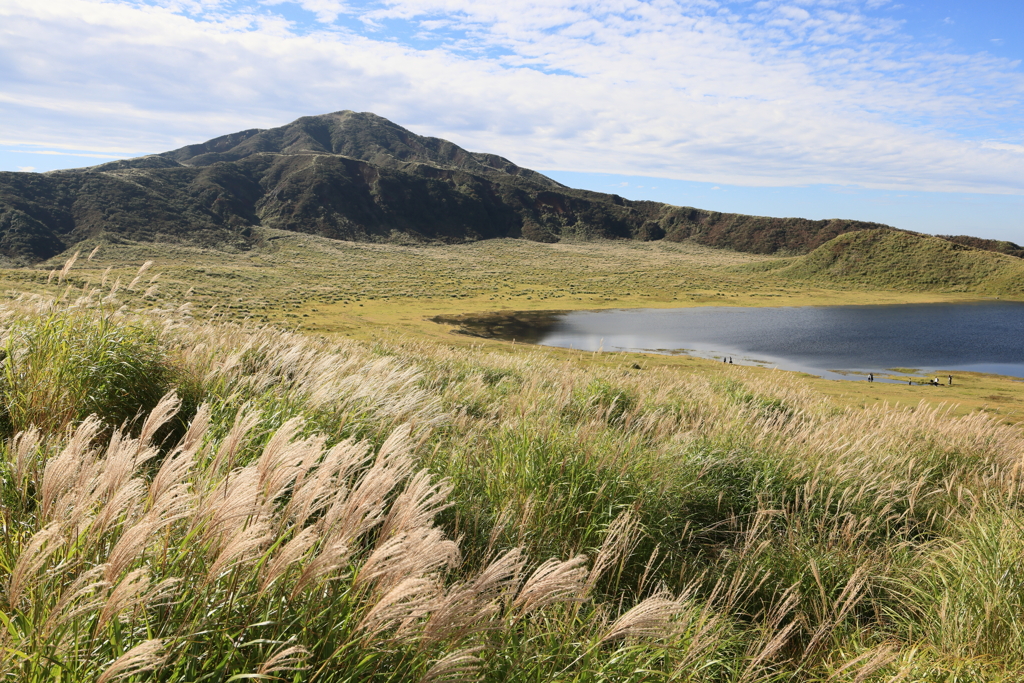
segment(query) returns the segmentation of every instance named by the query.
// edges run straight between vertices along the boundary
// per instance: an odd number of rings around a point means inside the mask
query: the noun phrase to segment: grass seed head
[[[672,620],[681,610],[680,603],[667,594],[657,594],[644,600],[619,617],[612,625],[606,634],[601,638],[601,642],[632,638],[655,639],[665,638],[672,634]]]
[[[112,590],[107,598],[97,621],[97,629],[102,630],[107,623],[119,613],[124,610],[134,608],[144,597],[150,585],[150,578],[148,570],[143,567],[130,572],[122,578]]]
[[[163,650],[163,641],[159,639],[150,639],[142,642],[129,650],[112,662],[96,681],[96,683],[108,683],[148,671],[154,670],[163,664],[166,656]]]
[[[14,566],[11,571],[7,589],[7,602],[11,605],[18,605],[30,581],[34,580],[39,571],[45,566],[50,557],[62,547],[66,542],[63,525],[57,522],[52,522],[34,534],[29,542],[20,552]]]
[[[555,603],[579,601],[583,599],[588,572],[586,566],[587,558],[582,554],[565,561],[552,558],[541,564],[526,581],[513,602],[513,607],[521,616]]]
[[[438,597],[438,587],[435,579],[419,576],[406,578],[384,593],[367,612],[358,624],[358,629],[365,634],[364,639],[374,639],[387,630],[405,625],[404,636],[409,637],[411,627],[427,615],[431,606]]]
[[[275,673],[301,671],[307,668],[306,661],[311,653],[302,646],[291,646],[278,651],[262,663],[256,672],[258,676],[268,676]]]
[[[265,565],[259,588],[259,593],[263,594],[296,563],[300,561],[319,539],[317,531],[314,527],[307,527],[299,531],[275,553],[270,562]]]
[[[470,683],[478,680],[483,662],[477,655],[483,650],[483,645],[453,652],[435,662],[419,680],[419,683]]]

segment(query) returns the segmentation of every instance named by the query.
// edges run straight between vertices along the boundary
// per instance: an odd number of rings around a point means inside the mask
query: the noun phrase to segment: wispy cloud
[[[100,153],[86,152],[87,153],[62,151],[56,150],[39,150],[19,149],[16,151],[20,154],[33,154],[42,155],[65,156],[90,158],[99,159],[121,159],[126,158],[125,155],[112,155]],[[6,152],[11,150],[2,150]]]
[[[472,149],[496,152],[533,167],[587,170],[751,185],[840,184],[932,190],[1018,192],[1024,189],[1024,159],[1013,147],[1024,143],[1024,77],[1018,63],[988,54],[941,50],[915,42],[879,0],[806,0],[721,3],[710,0],[527,0],[511,3],[488,0],[384,0],[377,2],[250,0],[6,0],[0,8],[0,58],[9,68],[1,75],[0,116],[28,142],[103,150],[154,152],[244,128],[280,125],[300,115],[347,109],[374,111],[416,131],[446,137]]]
[[[1000,150],[1013,152],[1021,154],[1024,154],[1024,144],[1015,144],[987,141],[982,143],[982,147],[988,149]]]

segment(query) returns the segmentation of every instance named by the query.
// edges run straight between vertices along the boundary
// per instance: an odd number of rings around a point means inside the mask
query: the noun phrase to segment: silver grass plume
[[[97,629],[103,629],[108,622],[123,610],[134,606],[142,595],[146,592],[150,584],[150,578],[148,570],[144,568],[139,568],[128,573],[111,591],[101,611],[96,625]]]
[[[163,651],[163,643],[161,639],[150,639],[137,645],[115,660],[110,665],[96,681],[96,683],[108,683],[115,680],[119,680],[140,673],[154,670],[162,664],[165,658]]]
[[[152,260],[148,260],[142,264],[137,273],[135,277],[130,283],[127,288],[127,290],[134,291],[136,286],[141,279],[145,272],[152,266],[154,262]]]
[[[265,677],[277,672],[298,671],[306,669],[305,661],[308,657],[310,653],[303,646],[290,646],[279,651],[272,655],[265,661],[261,665],[257,671],[258,676]]]
[[[256,468],[260,476],[259,484],[263,500],[267,503],[274,502],[299,475],[304,462],[313,461],[322,453],[325,437],[317,436],[298,441],[293,440],[302,426],[302,418],[293,418],[281,426],[270,440],[256,463]]]
[[[610,524],[601,547],[594,559],[591,570],[586,583],[586,592],[592,591],[598,580],[614,565],[624,563],[639,543],[641,534],[639,520],[630,508],[616,517],[614,521]]]
[[[494,560],[470,581],[457,584],[449,588],[432,606],[430,615],[423,627],[421,638],[421,647],[434,642],[444,641],[457,642],[476,633],[498,627],[497,622],[493,618],[500,612],[500,600],[518,585],[527,557],[517,548],[509,551]]]
[[[862,683],[881,668],[895,661],[900,655],[899,648],[892,644],[882,644],[863,653],[847,662],[832,674],[832,680],[839,680],[841,674],[860,665],[853,680],[854,683]],[[889,680],[894,681],[900,680],[900,675]]]
[[[81,615],[94,612],[100,609],[106,600],[104,596],[110,584],[102,578],[105,569],[105,565],[99,565],[81,573],[73,583],[62,591],[59,598],[51,610],[42,630],[42,634],[45,639],[49,639],[54,630],[60,626],[72,621]]]
[[[112,286],[106,297],[102,298],[104,302],[112,303],[115,302],[115,297],[121,286],[120,276],[118,276]]]
[[[259,422],[261,415],[258,411],[248,412],[242,408],[238,413],[231,429],[223,441],[210,467],[211,471],[216,473],[225,470],[230,470],[234,465],[234,461],[248,434]]]
[[[63,283],[68,273],[74,265],[81,253],[80,250],[74,253],[65,263],[58,275],[58,284]]]
[[[141,448],[149,446],[156,432],[172,418],[176,415],[181,405],[181,401],[173,389],[160,399],[155,407],[151,410],[144,423],[138,439]]]
[[[330,506],[332,501],[343,501],[347,493],[348,481],[355,471],[367,464],[371,455],[369,445],[365,442],[356,442],[352,439],[347,439],[333,446],[313,470],[313,463],[304,463],[296,480],[295,490],[287,504],[283,517],[290,520],[297,526],[303,526],[310,516],[318,513]],[[331,524],[326,522],[322,526],[327,529]]]
[[[292,538],[281,547],[264,567],[258,593],[263,594],[296,563],[300,561],[318,540],[318,535],[315,527],[307,527],[294,534]]]
[[[36,471],[37,463],[36,455],[41,439],[40,429],[31,426],[29,429],[19,432],[12,440],[9,450],[15,453],[15,481],[19,495],[24,504],[28,495],[28,484],[30,479],[35,480],[38,475]]]
[[[160,527],[159,521],[154,515],[147,515],[123,531],[117,542],[107,555],[104,574],[105,580],[111,583],[143,553],[151,541],[154,534]]]
[[[581,600],[584,596],[585,585],[588,573],[586,567],[587,557],[580,555],[565,561],[552,558],[541,564],[526,581],[513,602],[513,607],[521,616],[551,604],[559,602],[573,602]]]
[[[149,496],[151,504],[155,505],[168,491],[185,481],[195,464],[195,459],[204,436],[209,428],[210,420],[210,406],[204,403],[198,410],[185,435],[180,442],[164,459],[149,488]]]
[[[309,586],[314,585],[322,578],[341,568],[348,560],[352,552],[350,544],[343,540],[328,540],[323,545],[318,555],[305,565],[297,580],[291,593],[292,599]]]
[[[381,522],[386,508],[385,501],[390,492],[413,471],[413,462],[409,452],[409,426],[401,426],[394,431],[380,448],[372,466],[362,476],[351,492],[339,491],[323,518],[323,529],[332,537],[341,540],[353,540]]]
[[[681,604],[666,593],[659,593],[647,598],[623,614],[614,622],[605,635],[601,638],[601,642],[631,638],[659,639],[669,636],[672,631],[672,619],[681,612]]]
[[[129,519],[134,516],[133,512],[139,505],[146,494],[146,487],[143,481],[137,478],[133,478],[121,485],[101,508],[91,526],[90,535],[97,539],[105,534],[108,529],[119,519]]]
[[[479,675],[482,665],[482,660],[476,655],[483,650],[483,646],[475,647],[452,652],[436,662],[427,671],[418,683],[469,683],[479,680]]]
[[[50,556],[63,546],[66,540],[63,535],[63,526],[57,522],[53,522],[34,534],[27,545],[21,551],[10,575],[7,590],[7,603],[13,606],[17,605],[20,601],[28,580],[36,575],[41,568],[45,565]]]
[[[49,460],[44,468],[40,497],[41,501],[40,519],[47,522],[54,517],[58,500],[70,491],[84,469],[92,466],[93,456],[90,450],[90,445],[102,429],[102,424],[97,416],[93,415],[82,421],[74,433],[70,441],[58,456]]]
[[[414,475],[405,488],[392,504],[391,509],[380,530],[379,543],[382,543],[394,535],[402,532],[431,524],[436,515],[451,505],[446,501],[452,490],[452,485],[444,480],[432,485],[430,473],[422,469]]]
[[[207,572],[207,580],[211,581],[233,568],[259,555],[265,546],[269,544],[274,538],[268,523],[263,520],[255,520],[242,529],[236,532],[222,547],[219,553]]]
[[[366,634],[368,638],[376,636],[387,629],[413,623],[427,615],[431,605],[438,595],[438,588],[435,580],[422,577],[408,577],[383,594],[358,624],[358,629]]]
[[[203,540],[210,545],[213,552],[219,553],[224,543],[241,529],[251,517],[259,512],[260,505],[259,486],[259,474],[252,465],[232,472],[210,492],[204,496],[201,507],[197,512],[195,523],[203,526]]]
[[[765,635],[757,641],[748,646],[748,654],[753,654],[756,648],[761,648],[748,662],[739,680],[744,681],[752,680],[758,672],[761,665],[772,658],[783,649],[799,626],[799,622],[795,618],[783,627],[781,622],[788,616],[792,614],[799,601],[799,597],[795,586],[786,591],[768,613],[763,623]]]
[[[422,576],[455,564],[459,561],[459,551],[457,543],[446,538],[442,530],[432,527],[424,527],[406,532],[392,538],[373,551],[360,569],[355,579],[356,585],[371,584],[385,590],[409,577]]]

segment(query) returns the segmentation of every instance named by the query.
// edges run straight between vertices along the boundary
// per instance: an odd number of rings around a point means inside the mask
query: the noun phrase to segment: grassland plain
[[[849,278],[829,281],[818,265],[823,258],[815,251],[811,267],[801,261],[711,248],[693,243],[610,241],[547,244],[520,240],[491,240],[459,245],[381,244],[340,241],[283,231],[263,230],[256,249],[231,253],[170,244],[120,242],[83,245],[82,254],[63,283],[53,273],[65,264],[58,259],[31,269],[0,270],[0,285],[11,298],[25,291],[59,296],[65,287],[132,282],[140,265],[151,260],[155,265],[141,281],[156,288],[163,300],[189,304],[196,320],[241,320],[279,325],[297,331],[373,341],[400,335],[489,351],[521,352],[507,344],[451,334],[453,327],[429,322],[435,315],[507,310],[558,310],[632,307],[829,305],[969,300],[991,295],[964,291],[960,282],[946,286],[938,279],[927,285],[914,281],[902,290]],[[982,409],[1014,421],[1024,418],[1021,384],[1012,379],[958,372],[956,387],[937,390],[915,386],[828,381],[806,376],[809,385],[843,404],[862,406],[882,401],[911,408],[923,399],[934,405],[953,405],[958,414]],[[718,364],[687,357],[587,353],[585,362],[621,368],[636,363],[713,376],[722,371]],[[961,250],[968,258],[999,261],[996,266],[1024,271],[1024,261],[986,252]],[[938,277],[941,269],[928,263],[927,254],[948,243],[928,240],[919,269]],[[554,358],[583,360],[583,354],[553,349],[543,351]],[[850,257],[858,263],[871,253],[862,247]],[[784,273],[803,267],[796,278]]]
[[[2,535],[0,539],[0,676],[13,681],[636,681],[1015,681],[1024,676],[1024,525],[1021,510],[1024,433],[998,416],[929,406],[849,405],[825,397],[799,376],[738,367],[685,371],[681,365],[624,366],[621,359],[501,345],[442,343],[426,335],[326,336],[193,316],[182,292],[164,298],[156,286],[185,287],[157,265],[106,275],[98,254],[26,284],[59,292],[57,298],[25,294],[3,303],[3,372],[0,376]],[[726,295],[730,276],[712,271],[704,282]],[[626,294],[614,282],[591,296]],[[233,283],[236,292],[257,277],[251,272]],[[686,259],[670,253],[666,270]]]

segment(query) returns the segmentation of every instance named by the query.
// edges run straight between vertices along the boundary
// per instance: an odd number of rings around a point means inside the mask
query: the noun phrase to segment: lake
[[[682,353],[714,359],[731,358],[734,363],[801,371],[835,379],[864,379],[859,373],[883,373],[892,368],[913,368],[921,375],[966,371],[1024,377],[1024,302],[982,301],[978,302],[855,306],[786,307],[772,308],[708,307],[671,309],[629,309],[556,313],[537,319],[528,332],[518,331],[520,340],[544,345],[588,350]]]

